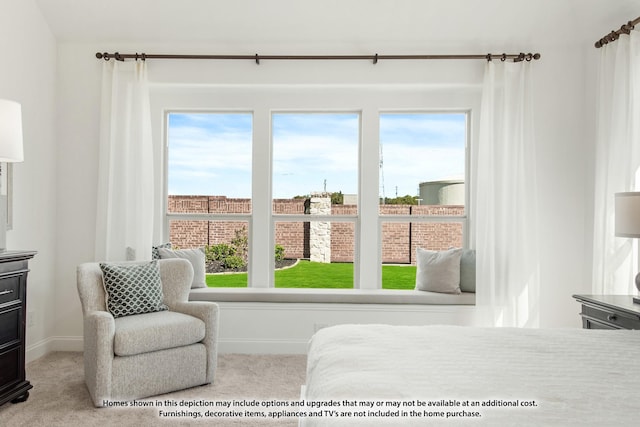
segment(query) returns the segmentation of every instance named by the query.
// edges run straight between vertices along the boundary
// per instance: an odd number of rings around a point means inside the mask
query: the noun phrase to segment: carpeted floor
[[[94,408],[84,383],[82,353],[56,352],[27,364],[27,378],[33,386],[28,401],[16,404],[8,403],[0,407],[0,425],[10,427],[17,426],[116,426],[120,427],[131,426],[141,427],[161,425],[270,426],[297,426],[297,420],[293,418],[282,419],[275,421],[263,418],[211,418],[195,420],[187,417],[171,418],[158,416],[160,408]],[[305,379],[306,355],[251,355],[231,354],[219,356],[216,378],[213,384],[154,397],[147,401],[229,401],[235,399],[266,401],[291,401],[300,399],[300,388]]]

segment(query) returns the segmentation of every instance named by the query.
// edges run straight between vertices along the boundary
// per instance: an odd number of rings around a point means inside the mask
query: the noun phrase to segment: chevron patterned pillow
[[[125,263],[99,263],[103,274],[103,282],[106,295],[106,303],[108,311],[115,317],[119,317],[152,312],[167,310],[167,306],[163,302],[163,293],[158,264],[158,260],[149,262]]]

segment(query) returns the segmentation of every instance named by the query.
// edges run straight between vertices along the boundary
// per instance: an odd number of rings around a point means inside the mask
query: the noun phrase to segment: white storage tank
[[[420,202],[421,205],[465,205],[465,185],[463,179],[449,179],[445,180],[423,182],[419,184]]]

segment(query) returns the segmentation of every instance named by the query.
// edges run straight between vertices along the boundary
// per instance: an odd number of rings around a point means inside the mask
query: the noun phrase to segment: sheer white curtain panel
[[[616,237],[614,233],[615,212],[614,208],[615,192],[640,191],[638,176],[640,141],[640,32],[633,29],[629,35],[621,35],[616,42],[607,44],[600,49],[600,61],[598,79],[597,119],[594,209],[594,237],[592,290],[594,294],[635,294],[634,277],[638,269],[634,239]]]
[[[477,308],[483,324],[490,326],[535,327],[539,325],[539,279],[538,214],[535,141],[533,131],[531,72],[532,63],[524,61],[520,63],[488,61],[485,70],[480,117],[479,139],[475,157],[473,204],[475,211],[475,244],[477,252]]]
[[[101,261],[138,260],[151,259],[151,250],[154,228],[154,160],[151,132],[149,92],[146,63],[142,61],[129,62],[107,61],[103,64],[100,142],[97,201],[95,258]]]

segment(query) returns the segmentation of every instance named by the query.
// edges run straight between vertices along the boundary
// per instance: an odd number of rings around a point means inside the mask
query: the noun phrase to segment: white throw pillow
[[[456,294],[460,294],[460,265],[462,249],[453,249],[445,251],[433,251],[417,248],[416,290]]]
[[[200,288],[207,287],[205,277],[206,270],[205,267],[205,255],[202,249],[187,249],[175,250],[159,247],[157,248],[160,258],[161,259],[178,258],[187,259],[192,264],[194,272],[193,282],[192,283],[191,288]]]

